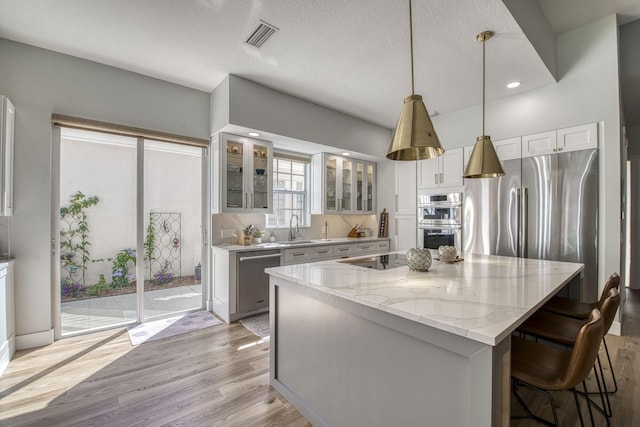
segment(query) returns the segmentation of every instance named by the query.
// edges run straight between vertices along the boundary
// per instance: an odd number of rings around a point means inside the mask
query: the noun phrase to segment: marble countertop
[[[300,243],[292,244],[284,242],[270,242],[258,244],[244,245],[233,244],[213,245],[213,248],[231,252],[268,250],[275,249],[282,249],[313,246],[328,245],[333,245],[351,243],[357,243],[384,240],[389,240],[389,238],[367,237],[354,238],[340,237],[334,237],[336,238],[322,239],[297,239],[300,241],[304,241],[307,243]]]
[[[328,261],[270,268],[265,270],[270,275],[390,313],[486,344],[495,345],[512,333],[518,326],[572,278],[584,268],[582,264],[520,258],[464,254],[464,261],[452,264],[435,261],[428,272],[412,272],[405,266],[384,270],[375,270],[334,261]]]

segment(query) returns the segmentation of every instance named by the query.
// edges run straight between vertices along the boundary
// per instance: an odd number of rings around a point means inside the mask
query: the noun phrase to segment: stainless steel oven
[[[462,251],[462,193],[450,193],[446,194],[418,194],[418,240],[420,247],[437,250],[439,246],[445,245],[454,246],[458,251]]]

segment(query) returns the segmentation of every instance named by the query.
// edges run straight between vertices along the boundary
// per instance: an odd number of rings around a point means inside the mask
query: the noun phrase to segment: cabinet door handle
[[[443,174],[443,173],[438,174],[440,175],[440,179],[439,183],[441,184],[444,183]]]
[[[397,238],[398,234],[398,220],[396,217],[395,222],[395,235]]]
[[[395,212],[399,211],[398,210],[398,194],[396,194],[395,197]]]
[[[248,200],[249,193],[245,193],[245,208],[248,208],[249,207]]]
[[[438,175],[436,172],[434,175],[434,184],[438,184]]]

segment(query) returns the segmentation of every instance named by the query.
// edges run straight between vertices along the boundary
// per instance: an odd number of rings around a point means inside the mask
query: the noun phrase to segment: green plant
[[[99,200],[98,196],[87,197],[82,192],[78,191],[70,197],[69,205],[60,209],[60,218],[69,224],[68,229],[60,232],[61,237],[60,240],[61,266],[67,268],[70,276],[74,274],[77,269],[86,270],[86,266],[90,259],[89,247],[91,244],[88,237],[89,233],[86,210],[90,207],[98,204]],[[80,259],[76,262],[76,256]]]
[[[265,235],[265,231],[260,229],[256,228],[253,233],[253,237],[257,238],[261,238]]]
[[[136,254],[134,250],[130,248],[126,248],[117,253],[116,257],[107,260],[112,262],[112,277],[111,288],[119,288],[129,286],[135,275],[129,273],[129,264],[131,261],[135,267],[136,261]]]
[[[145,255],[144,259],[148,261],[149,267],[149,274],[151,277],[151,261],[155,260],[155,257],[153,256],[155,244],[155,231],[153,217],[150,213],[149,218],[149,223],[146,229],[146,234],[144,244]]]
[[[101,295],[107,293],[109,287],[105,278],[104,274],[100,274],[99,277],[98,283],[90,286],[85,289],[85,293],[89,296],[94,296]]]

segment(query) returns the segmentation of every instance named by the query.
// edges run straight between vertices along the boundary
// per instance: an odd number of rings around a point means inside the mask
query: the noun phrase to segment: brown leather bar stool
[[[613,288],[619,289],[620,277],[617,273],[613,272],[609,277],[601,294],[600,299],[596,302],[588,303],[582,302],[567,298],[555,296],[542,306],[542,310],[554,312],[554,313],[574,318],[586,320],[589,316],[591,311],[595,308],[601,311],[602,305],[609,294],[609,290]]]
[[[615,272],[611,274],[606,282],[599,301],[591,303],[586,303],[562,297],[554,297],[547,302],[541,309],[565,316],[585,320],[587,319],[592,309],[597,308],[602,312],[602,305],[609,294],[610,289],[619,289],[620,279],[619,274]],[[615,375],[608,347],[605,339],[603,339],[605,351],[610,369],[614,387],[610,393],[616,393],[618,389],[617,381]]]
[[[574,347],[578,335],[581,329],[584,325],[585,321],[568,317],[545,311],[540,310],[535,313],[518,328],[518,332],[564,345],[570,347]],[[603,301],[601,314],[603,319],[604,325],[603,341],[613,322],[620,303],[620,297],[617,289],[611,288],[608,293],[608,297]],[[599,356],[596,357],[597,363],[603,382],[604,391],[605,395],[601,395],[603,406],[602,411],[609,417],[612,415],[610,402],[607,393],[606,383],[604,384],[604,374]],[[598,373],[596,370],[596,379],[600,387],[600,381],[598,377]],[[604,406],[606,396],[606,407]]]
[[[527,412],[527,418],[533,418],[544,424],[558,426],[558,418],[554,400],[550,391],[572,390],[581,425],[585,426],[581,411],[576,386],[582,382],[585,394],[587,393],[585,378],[594,365],[604,332],[604,321],[599,311],[595,308],[589,317],[588,322],[581,327],[572,350],[561,349],[515,336],[511,336],[511,373],[514,384],[514,393],[518,401]],[[522,385],[541,392],[550,400],[555,424],[535,415],[531,412],[517,392],[517,385]],[[590,400],[586,400],[592,425],[595,425]],[[524,417],[512,417],[515,419]]]

